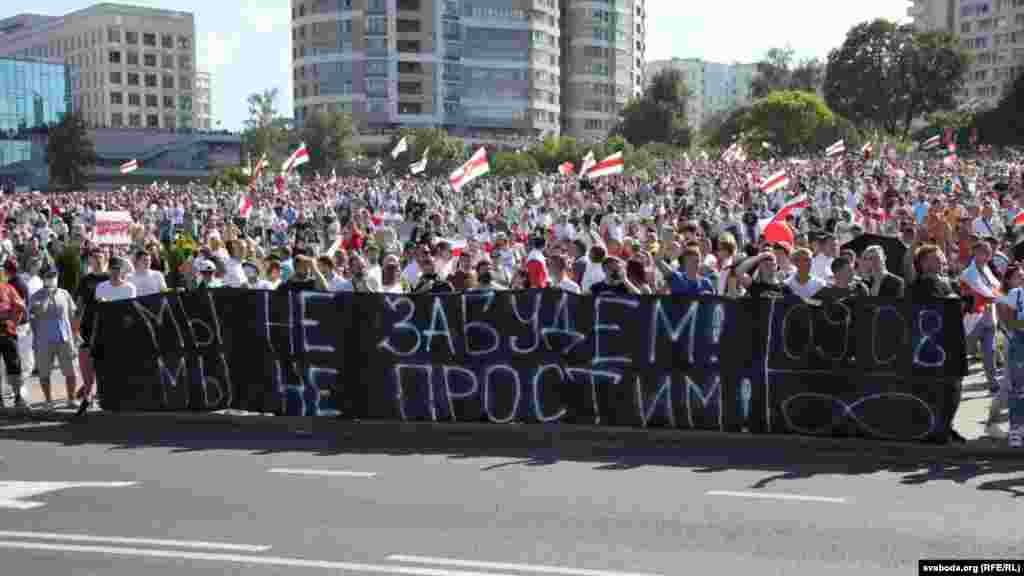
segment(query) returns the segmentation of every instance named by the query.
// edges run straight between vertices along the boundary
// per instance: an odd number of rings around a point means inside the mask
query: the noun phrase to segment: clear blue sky
[[[878,17],[904,20],[909,0],[858,0],[854,2],[824,2],[820,0],[783,0],[776,2],[763,2],[759,0],[725,0],[701,2],[682,0],[647,0],[649,11],[648,59],[697,57],[720,62],[753,62],[771,47],[792,46],[799,57],[825,56],[829,50],[842,42],[847,29],[856,23]],[[279,111],[291,117],[290,48],[290,4],[285,0],[167,0],[135,0],[132,4],[192,12],[196,18],[198,67],[213,74],[213,117],[229,129],[240,129],[247,115],[245,99],[249,93],[276,87],[280,90]],[[60,15],[98,3],[85,0],[40,0],[30,3],[15,0],[3,3],[0,18],[23,12]]]

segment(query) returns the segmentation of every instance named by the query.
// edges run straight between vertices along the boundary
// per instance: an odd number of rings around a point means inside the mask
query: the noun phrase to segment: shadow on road
[[[443,455],[452,459],[509,458],[506,462],[481,467],[482,473],[520,466],[549,466],[564,461],[593,463],[596,471],[625,471],[648,467],[680,467],[702,475],[732,470],[765,472],[765,476],[750,486],[754,489],[777,487],[787,481],[805,479],[820,475],[869,475],[881,472],[902,474],[901,482],[909,486],[944,481],[962,484],[989,475],[1019,474],[1020,477],[995,479],[976,485],[979,490],[1004,492],[1013,497],[1024,496],[1024,461],[943,459],[939,457],[863,455],[849,452],[814,451],[805,446],[786,447],[783,440],[770,447],[733,442],[687,440],[682,446],[663,440],[651,446],[642,435],[632,434],[621,442],[597,442],[559,441],[559,435],[541,427],[495,432],[461,429],[457,426],[410,431],[399,425],[365,424],[325,425],[294,431],[198,424],[176,425],[170,420],[155,426],[113,426],[111,421],[96,425],[85,421],[68,423],[39,422],[0,426],[0,440],[57,444],[65,446],[108,446],[109,451],[127,451],[146,448],[164,448],[173,454],[212,450],[235,450],[263,456],[287,453],[303,453],[324,456],[351,454],[415,455]]]

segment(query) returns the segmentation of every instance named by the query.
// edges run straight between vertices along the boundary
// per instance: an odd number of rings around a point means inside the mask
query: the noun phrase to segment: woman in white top
[[[109,266],[110,280],[100,283],[96,289],[96,300],[102,302],[108,302],[135,298],[137,294],[135,286],[126,280],[123,273],[126,263],[121,257],[116,257],[111,259]]]
[[[1009,446],[1019,448],[1024,446],[1024,287],[1017,287],[1010,290],[1006,295],[999,298],[997,302],[1012,309],[1013,314],[1012,319],[1005,319],[1004,323],[1009,333],[1009,343],[1007,357],[1008,372],[1007,401],[1010,417]]]

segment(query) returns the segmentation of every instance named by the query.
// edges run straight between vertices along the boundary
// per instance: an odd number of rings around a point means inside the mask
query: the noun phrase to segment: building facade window
[[[162,55],[162,67],[165,69],[174,70],[174,55]]]
[[[387,17],[372,16],[374,17],[368,17],[366,21],[366,34],[382,35],[387,33]]]
[[[121,37],[121,31],[116,28],[111,28],[107,30],[108,34],[108,43],[120,43]]]
[[[108,62],[114,64],[121,64],[121,52],[117,51],[110,51],[108,55]]]
[[[178,50],[191,50],[192,46],[192,42],[190,37],[182,35],[178,37]]]
[[[141,98],[139,94],[131,93],[128,96],[128,106],[139,107],[141,106]]]
[[[125,31],[125,43],[132,45],[138,45],[138,33],[133,31]]]
[[[147,128],[159,128],[159,120],[157,115],[147,115]]]
[[[191,56],[184,55],[180,55],[178,61],[178,68],[182,70],[190,70],[192,66],[191,61]]]
[[[121,72],[116,71],[112,71],[109,73],[110,83],[112,84],[116,84],[118,85],[122,83],[122,77]]]
[[[144,66],[149,67],[157,67],[157,55],[153,54],[144,54]]]
[[[166,94],[163,98],[163,107],[167,109],[175,109],[175,104],[174,97]]]
[[[132,66],[139,66],[139,56],[138,52],[132,51],[126,51],[126,61],[127,65]]]
[[[155,108],[159,107],[159,100],[157,95],[151,94],[147,94],[145,97],[146,106],[150,108]]]
[[[157,39],[155,33],[143,33],[143,46],[156,47],[157,45]]]
[[[161,44],[162,48],[167,49],[174,49],[174,40],[173,35],[169,34],[162,34],[161,37]]]
[[[113,105],[123,105],[123,94],[120,92],[110,92],[110,103]]]
[[[127,75],[127,84],[130,86],[140,86],[140,77],[138,73],[133,73],[129,72]]]
[[[185,76],[181,76],[179,79],[179,89],[184,90],[192,90],[192,81],[191,77]]]
[[[123,127],[124,123],[123,114],[121,113],[111,113],[111,123],[112,127],[118,128]]]
[[[145,74],[145,86],[150,88],[154,88],[158,86],[157,75],[153,74]]]

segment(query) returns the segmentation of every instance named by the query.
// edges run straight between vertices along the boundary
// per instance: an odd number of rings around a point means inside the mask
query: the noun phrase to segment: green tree
[[[318,111],[307,118],[297,135],[300,141],[306,143],[310,161],[299,170],[304,168],[307,173],[317,172],[326,177],[331,169],[335,169],[357,155],[357,147],[352,143],[355,130],[351,115],[336,111]]]
[[[209,186],[216,189],[225,188],[232,189],[247,186],[250,180],[250,176],[246,174],[241,167],[228,167],[211,176]]]
[[[690,92],[680,71],[672,69],[665,69],[656,75],[641,97],[631,100],[621,112],[620,120],[613,133],[636,145],[641,145],[651,142],[661,142],[674,144],[680,146],[688,146],[690,141],[690,129],[687,123],[686,108]]]
[[[774,91],[783,90],[795,90],[811,92],[816,92],[822,82],[824,75],[824,66],[821,61],[815,58],[804,60],[794,65],[794,50],[790,47],[784,48],[771,48],[765,55],[763,59],[756,64],[757,72],[752,81],[751,88],[751,96],[755,99],[762,98]]]
[[[762,142],[769,142],[778,154],[786,156],[808,151],[816,147],[819,128],[835,124],[835,116],[825,103],[815,94],[797,91],[775,91],[753,103],[750,110],[742,119],[743,140],[749,153],[756,156],[763,154]]]
[[[94,165],[97,159],[94,146],[82,117],[75,113],[68,113],[57,123],[49,127],[47,134],[46,160],[49,165],[49,177],[51,185],[72,188],[81,188],[86,180],[86,169]]]
[[[530,175],[534,175],[540,172],[539,166],[535,158],[528,153],[524,152],[512,151],[505,150],[495,153],[492,160],[492,173],[498,176]]]
[[[842,46],[830,52],[826,69],[824,91],[826,100],[832,109],[862,128],[880,129],[893,135],[899,130],[907,134],[913,119],[933,111],[952,107],[954,95],[962,85],[969,58],[959,47],[955,36],[947,33],[932,32],[918,33],[910,26],[879,19],[859,24],[850,29]]]
[[[546,174],[555,173],[560,165],[566,162],[572,162],[578,170],[582,157],[587,153],[575,138],[555,135],[545,137],[542,141],[534,143],[527,151],[535,160],[540,171]],[[599,154],[595,150],[595,155]]]
[[[750,110],[750,106],[743,106],[731,111],[720,111],[709,116],[700,127],[700,138],[701,144],[715,150],[727,148],[737,139],[742,129],[743,118]]]
[[[385,165],[391,170],[403,175],[409,173],[409,165],[421,159],[423,152],[429,148],[427,167],[423,176],[436,176],[447,175],[466,160],[465,148],[462,139],[449,136],[445,130],[438,128],[406,128],[401,130],[392,139],[385,151]],[[406,138],[408,150],[400,155],[396,159],[392,159],[390,154],[402,137]]]
[[[245,122],[245,131],[243,135],[243,141],[247,150],[254,161],[264,156],[273,164],[278,147],[287,142],[288,138],[288,131],[284,119],[280,117],[276,104],[279,93],[277,88],[265,90],[261,93],[254,93],[249,96],[246,101],[249,107],[249,117]]]
[[[990,145],[1011,146],[1018,146],[1024,144],[1024,119],[1020,112],[1024,107],[1024,72],[1018,76],[1013,84],[1004,94],[996,106],[979,114],[976,123],[979,134],[979,141]]]

